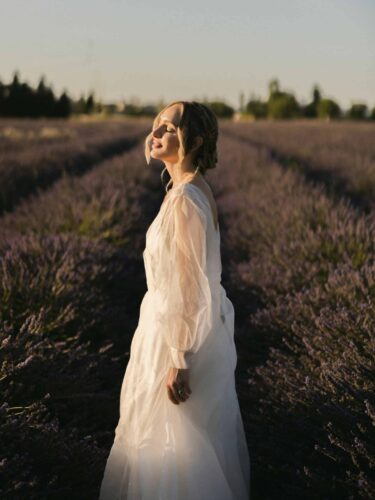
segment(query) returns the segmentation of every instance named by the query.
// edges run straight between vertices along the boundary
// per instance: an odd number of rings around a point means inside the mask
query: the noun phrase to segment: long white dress
[[[235,386],[235,373],[237,355],[234,340],[234,307],[221,283],[220,230],[215,228],[210,202],[202,190],[192,183],[182,183],[171,189],[146,234],[146,245],[143,254],[148,289],[141,302],[139,321],[132,340],[129,360],[126,369],[120,395],[120,416],[100,489],[100,500],[248,500],[250,493],[250,459]],[[191,394],[186,401],[175,405],[168,397],[166,383],[167,372],[170,366],[189,369]]]

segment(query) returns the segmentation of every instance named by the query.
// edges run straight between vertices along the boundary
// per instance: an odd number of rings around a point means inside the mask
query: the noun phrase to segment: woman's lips
[[[163,146],[159,143],[154,143],[156,142],[152,143],[152,148],[155,149],[160,148]]]

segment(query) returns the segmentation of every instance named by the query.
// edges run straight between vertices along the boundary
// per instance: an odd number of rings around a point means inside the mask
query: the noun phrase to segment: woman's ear
[[[196,136],[194,139],[194,144],[192,148],[194,150],[198,149],[203,143],[203,138],[200,136]]]

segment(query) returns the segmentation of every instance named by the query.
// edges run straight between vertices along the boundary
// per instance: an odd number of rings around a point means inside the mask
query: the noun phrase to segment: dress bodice
[[[222,269],[220,243],[221,245],[220,227],[215,228],[215,223],[213,217],[211,206],[207,197],[200,188],[190,183],[183,183],[169,190],[164,200],[157,215],[149,227],[146,236],[146,245],[143,254],[147,285],[150,292],[156,288],[155,277],[162,261],[159,257],[165,249],[165,237],[165,233],[163,223],[171,220],[171,213],[176,207],[176,198],[187,197],[191,203],[192,210],[196,211],[205,223],[204,225],[206,232],[204,239],[206,248],[205,271],[213,294],[219,294],[221,285],[221,281]],[[173,266],[173,262],[169,262],[169,266]]]

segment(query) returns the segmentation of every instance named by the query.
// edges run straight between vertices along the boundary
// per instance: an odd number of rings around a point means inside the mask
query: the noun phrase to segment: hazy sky
[[[301,102],[310,101],[313,84],[318,83],[324,96],[334,98],[345,108],[353,102],[364,102],[371,107],[375,106],[375,0],[188,0],[0,0],[0,79],[8,84],[15,70],[19,70],[21,80],[35,86],[43,73],[58,96],[65,88],[74,99],[92,89],[98,98],[108,101],[139,97],[141,103],[152,103],[162,99],[168,102],[175,99],[224,99],[234,107],[238,107],[240,91],[248,99],[252,93],[266,99],[270,80],[277,77],[282,90],[292,91]]]

